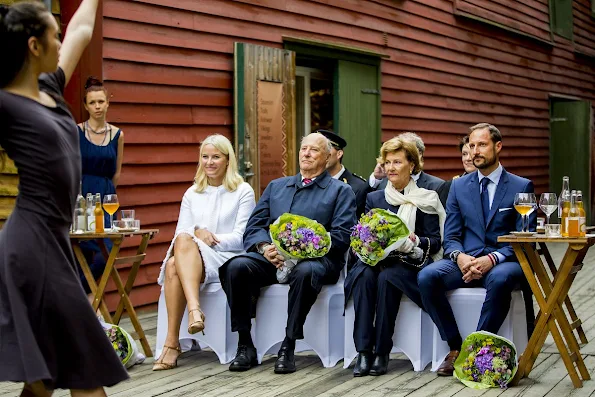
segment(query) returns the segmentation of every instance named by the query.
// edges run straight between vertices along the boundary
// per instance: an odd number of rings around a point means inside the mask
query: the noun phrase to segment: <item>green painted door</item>
[[[374,169],[380,146],[380,82],[378,66],[348,61],[341,60],[337,61],[337,71],[335,75],[335,123],[337,132],[347,140],[343,164],[350,171],[367,178]]]
[[[594,220],[591,218],[592,186],[590,186],[591,148],[591,107],[590,102],[583,101],[552,99],[550,105],[551,109],[550,130],[550,189],[558,195],[562,189],[562,176],[570,176],[570,190],[582,190],[584,203],[589,226],[595,224]]]

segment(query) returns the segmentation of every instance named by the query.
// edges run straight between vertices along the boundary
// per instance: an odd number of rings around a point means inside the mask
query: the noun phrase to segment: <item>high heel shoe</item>
[[[181,353],[181,350],[179,346],[178,347],[164,346],[164,349],[161,354],[160,358],[156,361],[155,362],[153,367],[152,370],[155,371],[169,370],[173,369],[177,367],[177,362],[178,358]],[[163,360],[169,350],[175,350],[179,353],[178,354],[173,364],[171,364],[163,362]]]
[[[202,331],[202,332],[204,336],[204,331],[205,325],[204,323],[205,319],[205,315],[199,307],[198,309],[194,309],[189,311],[188,314],[189,324],[188,329],[188,333],[191,334],[195,334]],[[199,314],[199,320],[196,320],[192,322],[190,322],[190,315],[194,312],[198,312]]]

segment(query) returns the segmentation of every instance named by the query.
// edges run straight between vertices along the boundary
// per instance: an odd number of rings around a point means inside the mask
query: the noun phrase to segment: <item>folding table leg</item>
[[[153,233],[143,234],[139,247],[138,247],[136,256],[138,257],[143,256],[141,259],[137,260],[132,264],[125,287],[125,291],[128,296],[131,292],[141,264],[144,258],[143,254],[145,254],[149,241],[154,235]],[[124,306],[123,301],[120,301],[117,307],[114,317],[115,321],[120,321],[121,316],[123,313]]]
[[[554,278],[553,282],[550,281],[542,261],[530,244],[524,244],[524,252],[521,244],[513,244],[513,248],[523,268],[534,293],[539,292],[535,296],[540,308],[540,315],[536,325],[536,330],[540,330],[532,336],[527,347],[526,352],[521,358],[518,371],[513,384],[517,384],[520,378],[528,375],[538,353],[541,349],[548,333],[546,326],[551,333],[573,383],[575,387],[582,387],[582,381],[574,365],[575,362],[584,381],[590,378],[581,355],[576,339],[564,312],[561,306],[566,298],[576,274],[576,264],[581,262],[586,253],[587,247],[575,247],[569,246],[559,269]],[[533,274],[528,274],[525,268],[529,266],[529,262],[533,267],[543,290],[543,295]]]
[[[126,293],[124,286],[118,272],[115,266],[112,270],[112,277],[115,283],[121,298],[120,302],[123,304],[127,311],[133,326],[135,330],[143,348],[144,352],[147,357],[152,357],[153,354],[143,329],[138,319],[136,312],[130,299],[128,293]]]
[[[114,264],[120,249],[120,246],[124,238],[122,237],[112,239],[113,244],[112,248],[106,261],[106,266],[102,275],[97,291],[95,295],[95,299],[93,305],[94,310],[97,310],[99,303],[103,298],[108,281],[111,273],[114,268]],[[101,239],[99,242],[100,247],[105,245]]]
[[[587,344],[588,340],[582,326],[582,321],[578,317],[571,301],[570,297],[565,298],[565,304],[571,319],[571,327],[577,331],[580,340],[582,344]],[[557,270],[550,253],[547,247],[546,243],[540,242],[539,245],[541,253],[544,257],[547,264],[553,276],[555,277]]]
[[[97,285],[90,269],[82,251],[79,245],[78,246],[78,240],[72,243],[72,247],[76,258],[79,263],[90,288],[91,292],[96,299],[97,295]],[[105,321],[112,323],[113,320],[107,307],[104,300],[100,299],[99,309]],[[98,308],[94,308],[95,312]]]

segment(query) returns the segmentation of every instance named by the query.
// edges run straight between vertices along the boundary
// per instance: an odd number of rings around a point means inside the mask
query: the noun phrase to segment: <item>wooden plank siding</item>
[[[539,193],[549,188],[549,93],[560,94],[593,101],[595,97],[595,72],[592,61],[574,51],[588,52],[595,42],[595,20],[590,16],[589,0],[575,1],[575,44],[557,39],[550,42],[547,0],[492,1],[484,0],[456,1],[485,9],[514,26],[530,28],[541,40],[536,40],[478,21],[456,15],[453,1],[335,0],[262,0],[258,1],[188,0],[105,0],[103,7],[103,76],[112,94],[109,120],[126,131],[126,146],[119,195],[124,206],[135,208],[144,226],[160,228],[161,232],[151,244],[132,296],[134,304],[149,304],[158,300],[159,288],[155,283],[162,259],[172,237],[183,192],[191,183],[198,157],[199,142],[211,133],[221,133],[233,139],[233,43],[242,42],[283,48],[283,36],[307,38],[362,48],[389,55],[382,62],[382,141],[404,131],[417,131],[426,142],[426,171],[447,179],[462,171],[456,143],[472,124],[485,121],[497,125],[505,136],[501,162],[510,171],[532,179]]]

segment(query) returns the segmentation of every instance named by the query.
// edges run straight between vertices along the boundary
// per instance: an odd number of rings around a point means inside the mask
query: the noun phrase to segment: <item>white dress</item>
[[[219,282],[218,269],[229,259],[245,252],[243,248],[243,235],[248,220],[255,206],[255,197],[252,187],[244,181],[234,192],[229,192],[222,186],[217,187],[209,186],[201,193],[196,192],[196,185],[191,186],[185,193],[182,200],[179,217],[174,237],[164,259],[158,279],[159,285],[163,285],[165,277],[165,267],[168,260],[173,254],[175,240],[181,234],[191,235],[198,246],[203,260],[205,272],[205,280],[201,287],[209,283]],[[195,236],[194,231],[198,228],[203,228],[215,234],[220,243],[210,247]]]

